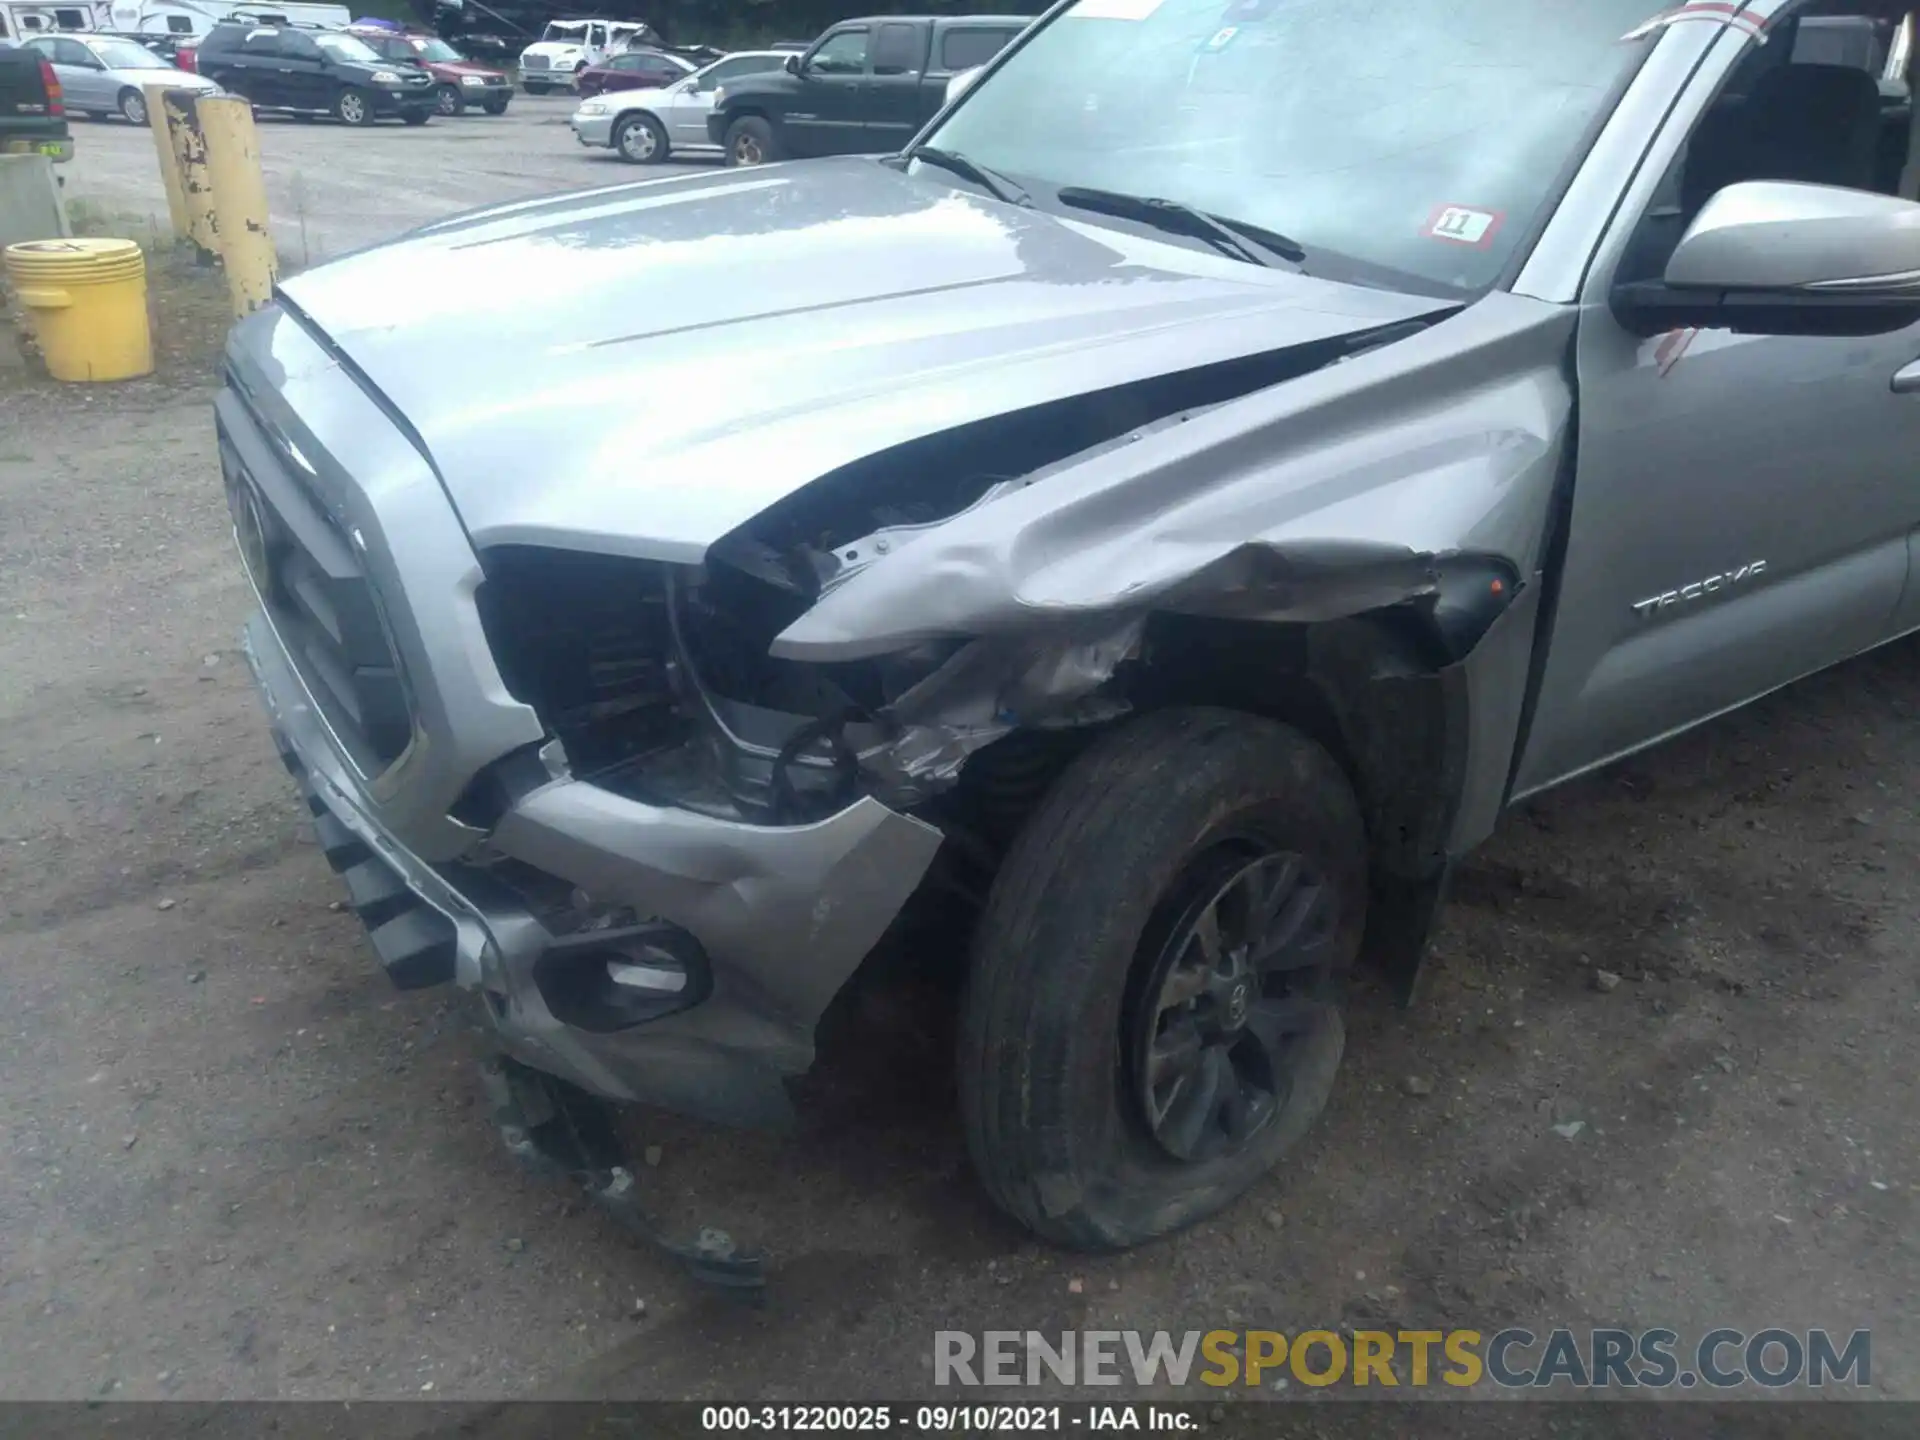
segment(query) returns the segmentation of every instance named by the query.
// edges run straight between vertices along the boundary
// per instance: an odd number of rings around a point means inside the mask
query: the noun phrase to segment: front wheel
[[[525,81],[524,88],[530,95],[544,95],[550,92],[551,87],[543,82]]]
[[[341,91],[337,97],[333,108],[337,118],[344,123],[356,126],[365,126],[373,124],[375,118],[373,106],[368,96],[360,89],[348,88]]]
[[[505,114],[508,108],[508,100],[502,100],[485,103],[484,109],[487,114],[494,116],[499,116]]]
[[[777,140],[769,122],[761,116],[747,115],[735,120],[727,128],[725,140],[726,164],[731,167],[751,166],[770,162],[780,158]]]
[[[613,147],[620,158],[631,163],[651,163],[664,159],[668,149],[668,142],[665,132],[657,120],[645,114],[637,114],[621,118],[613,134]]]
[[[1359,947],[1366,911],[1367,843],[1357,803],[1346,777],[1325,750],[1291,728],[1237,712],[1193,708],[1154,713],[1097,741],[1056,782],[1005,859],[976,933],[958,1057],[961,1107],[969,1148],[988,1192],[1003,1209],[1045,1239],[1079,1249],[1122,1249],[1174,1231],[1222,1209],[1257,1182],[1308,1129],[1326,1104],[1344,1047],[1341,983]]]
[[[148,111],[144,95],[140,90],[130,87],[121,92],[118,102],[119,111],[126,120],[135,125],[145,127],[148,122]]]
[[[439,86],[436,92],[435,103],[436,113],[444,117],[460,116],[465,110],[465,102],[458,86],[448,84]]]

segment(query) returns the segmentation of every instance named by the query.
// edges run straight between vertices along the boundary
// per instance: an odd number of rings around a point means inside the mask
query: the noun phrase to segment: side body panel
[[[1607,305],[1611,285],[1641,216],[1653,206],[1692,126],[1752,43],[1743,32],[1724,31],[1658,133],[1605,232],[1582,291],[1577,360],[1580,398],[1579,457],[1566,559],[1534,720],[1515,778],[1516,794],[1534,791],[1648,744],[1889,638],[1906,581],[1909,533],[1920,518],[1920,489],[1911,478],[1920,449],[1920,398],[1892,395],[1890,377],[1920,354],[1920,329],[1861,339],[1795,338],[1680,331],[1642,341],[1620,328]]]

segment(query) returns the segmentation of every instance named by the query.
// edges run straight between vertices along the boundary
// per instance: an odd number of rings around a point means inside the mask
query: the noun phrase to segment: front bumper
[[[693,1007],[613,1033],[593,1033],[557,1019],[535,969],[557,941],[524,902],[477,864],[426,862],[407,848],[376,817],[264,611],[245,628],[246,650],[282,755],[305,795],[328,860],[340,871],[384,965],[403,986],[450,979],[483,993],[500,1042],[513,1057],[610,1099],[651,1103],[726,1123],[779,1124],[791,1114],[782,1079],[812,1064],[812,1030],[824,1008],[912,894],[940,843],[937,830],[867,798],[817,825],[776,828],[737,824],[632,801],[584,782],[561,778],[525,796],[494,828],[487,850],[575,884],[600,903],[625,905],[678,927],[698,941],[710,966],[710,994]]]
[[[434,112],[437,105],[436,86],[429,84],[422,86],[376,88],[372,90],[375,114],[383,116],[403,115]]]
[[[570,118],[570,124],[580,144],[606,148],[611,146],[611,134],[614,117],[611,113],[596,115],[583,115],[577,112]]]

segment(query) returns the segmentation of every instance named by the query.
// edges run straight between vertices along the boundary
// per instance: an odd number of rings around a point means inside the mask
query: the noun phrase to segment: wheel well
[[[1361,804],[1375,866],[1395,876],[1422,880],[1443,870],[1465,759],[1464,686],[1415,613],[1390,610],[1345,620],[1299,625],[1157,614],[1148,623],[1139,661],[1115,679],[1130,708],[1118,725],[1143,713],[1183,706],[1214,706],[1256,714],[1290,725],[1326,748],[1347,776]],[[1006,846],[1055,778],[1104,727],[1017,732],[973,755],[953,792],[929,808],[951,835],[954,822],[982,842],[981,858]]]
[[[1389,609],[1349,619],[1306,625],[1159,615],[1149,624],[1141,672],[1129,686],[1139,710],[1205,703],[1243,710],[1294,726],[1328,750],[1345,772],[1362,805],[1375,864],[1406,877],[1429,875],[1442,868],[1466,753],[1463,690],[1413,612]]]

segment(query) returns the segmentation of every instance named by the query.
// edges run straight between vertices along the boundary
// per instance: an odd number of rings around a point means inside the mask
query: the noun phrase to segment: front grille
[[[475,597],[496,665],[509,691],[534,709],[564,744],[578,775],[592,775],[678,741],[684,727],[675,710],[670,668],[672,647],[663,568],[656,563],[503,545],[485,553],[486,580]]]
[[[549,57],[541,56],[527,56],[522,59],[522,68],[526,70],[547,70],[550,65]]]
[[[294,664],[334,732],[364,774],[378,774],[400,756],[411,740],[411,722],[403,677],[373,592],[355,549],[336,521],[262,442],[239,446],[222,426],[220,451],[228,498],[243,559]]]

